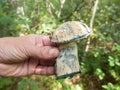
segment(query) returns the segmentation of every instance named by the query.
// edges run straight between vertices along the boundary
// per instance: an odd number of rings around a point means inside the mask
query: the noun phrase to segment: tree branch
[[[61,17],[59,21],[65,20],[69,20],[72,15],[73,17],[74,12],[76,11],[77,12],[81,10],[83,6],[84,8],[84,4],[85,6],[86,4],[84,0],[82,1],[82,5],[80,3],[76,3],[76,6],[72,12],[67,15],[65,16],[67,17],[62,18]],[[80,7],[80,5],[81,5],[81,6]]]
[[[64,6],[66,0],[60,0],[60,5],[61,3],[60,8],[60,9],[58,13],[58,19],[61,15],[61,13]]]
[[[93,24],[96,12],[96,11],[98,4],[99,0],[96,0],[92,10],[92,12],[91,16],[92,16],[90,20],[90,28],[92,31],[93,27]],[[90,42],[90,37],[88,37],[87,40],[85,50],[83,56],[83,58],[81,59],[85,60],[88,50],[89,52]]]

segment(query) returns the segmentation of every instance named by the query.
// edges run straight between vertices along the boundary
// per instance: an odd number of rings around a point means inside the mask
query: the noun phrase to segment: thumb
[[[37,57],[41,59],[48,59],[46,60],[56,58],[58,56],[59,52],[58,48],[50,46],[45,46],[35,47],[37,46],[34,47],[29,49],[30,55],[31,56],[36,58]]]

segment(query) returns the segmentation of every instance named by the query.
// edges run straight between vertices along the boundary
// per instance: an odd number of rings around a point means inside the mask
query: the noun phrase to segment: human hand
[[[16,37],[12,37],[0,38],[0,76],[22,76],[34,74],[40,74],[49,75],[54,74],[54,65],[55,61],[54,59],[58,56],[59,52],[58,48],[57,47],[53,47],[51,42],[48,36],[38,35],[27,35],[29,36]]]

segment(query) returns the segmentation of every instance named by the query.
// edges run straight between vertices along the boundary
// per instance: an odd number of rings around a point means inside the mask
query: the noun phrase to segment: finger
[[[33,70],[28,67],[27,63],[23,64],[25,63],[20,63],[16,64],[18,63],[14,64],[2,64],[1,62],[0,67],[1,67],[0,70],[1,73],[0,74],[2,76],[15,76],[13,77],[24,76],[30,74],[34,73],[33,72]]]
[[[37,60],[31,59],[29,60],[27,60],[24,62],[12,64],[4,64],[0,63],[0,68],[1,66],[0,71],[1,72],[0,75],[3,76],[12,76],[16,77],[29,75],[34,74],[35,69],[39,62],[39,60],[35,59]]]
[[[39,63],[40,65],[45,66],[54,66],[55,64],[55,60],[40,60]]]
[[[35,42],[37,46],[51,46],[52,44],[51,40],[50,40],[49,36],[41,35],[36,35],[36,39]]]
[[[28,51],[30,55],[31,56],[36,58],[37,56],[40,60],[41,59],[49,60],[57,57],[59,53],[59,52],[58,48],[49,46],[43,46],[39,47],[29,47],[29,51]]]
[[[60,45],[61,44],[52,43],[51,45],[55,47],[59,47]]]
[[[50,66],[37,66],[34,73],[36,74],[43,75],[53,75],[54,73],[54,67]]]

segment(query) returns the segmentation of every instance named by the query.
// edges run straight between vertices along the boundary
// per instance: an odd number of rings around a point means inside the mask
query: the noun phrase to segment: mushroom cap
[[[66,43],[75,41],[86,37],[92,33],[92,30],[90,28],[89,29],[87,25],[81,22],[77,21],[69,21],[59,26],[53,34],[52,37],[52,39],[51,39],[53,43]]]

